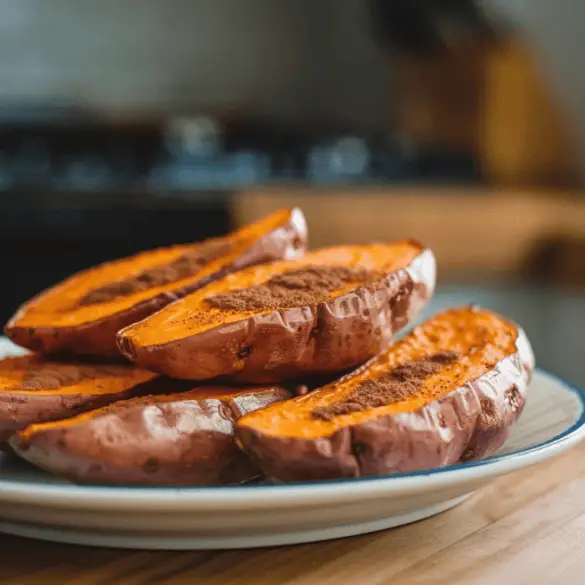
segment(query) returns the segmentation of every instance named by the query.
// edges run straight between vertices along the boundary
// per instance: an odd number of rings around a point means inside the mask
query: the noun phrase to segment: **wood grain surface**
[[[451,511],[404,527],[368,535],[307,545],[265,549],[217,552],[165,552],[129,551],[58,545],[0,535],[0,584],[5,585],[71,584],[82,585],[187,585],[254,585],[275,584],[298,585],[340,585],[359,584],[426,585],[438,583],[453,585],[538,585],[543,584],[583,585],[585,577],[585,443],[561,457],[494,482]]]

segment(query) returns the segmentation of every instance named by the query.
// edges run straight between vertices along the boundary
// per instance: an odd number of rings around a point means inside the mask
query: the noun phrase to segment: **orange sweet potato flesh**
[[[141,253],[135,256],[107,263],[74,275],[37,296],[21,307],[5,327],[5,334],[19,345],[40,353],[75,355],[94,355],[120,359],[115,340],[116,333],[124,327],[142,319],[175,300],[230,272],[253,265],[277,260],[294,258],[304,253],[307,235],[305,219],[299,209],[280,211],[224,237],[193,244],[180,245]]]
[[[252,479],[259,474],[259,470],[235,444],[234,423],[242,415],[291,396],[286,390],[276,387],[265,387],[241,389],[213,387],[194,389],[186,392],[120,401],[104,408],[62,421],[33,425],[12,437],[10,444],[14,451],[28,461],[54,474],[82,483],[137,485],[213,485],[238,483]]]
[[[394,335],[422,310],[432,295],[435,281],[435,260],[431,251],[414,242],[402,241],[391,244],[376,244],[327,248],[306,254],[303,258],[251,268],[217,281],[120,332],[118,341],[121,352],[140,366],[177,378],[201,380],[220,376],[241,382],[271,383],[346,370],[361,364],[388,346]]]
[[[6,441],[10,435],[30,424],[39,422],[57,420],[108,404],[119,399],[165,391],[177,390],[178,382],[165,380],[156,374],[128,365],[110,365],[55,362],[36,355],[0,359],[0,443]]]
[[[306,395],[243,417],[237,424],[237,436],[243,448],[268,475],[283,481],[362,476],[426,469],[486,456],[498,449],[507,437],[511,426],[521,413],[534,360],[527,338],[515,325],[492,313],[477,308],[467,307],[444,312],[427,322],[363,367],[335,382]]]

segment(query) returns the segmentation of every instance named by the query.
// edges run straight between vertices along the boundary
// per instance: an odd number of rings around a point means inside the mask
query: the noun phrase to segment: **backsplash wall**
[[[111,110],[144,108],[175,109],[185,105],[242,103],[269,116],[308,121],[327,118],[353,121],[366,126],[377,125],[384,115],[386,66],[383,57],[368,38],[368,24],[364,4],[358,0],[192,0],[20,0],[0,0],[0,98],[52,98],[73,100]]]

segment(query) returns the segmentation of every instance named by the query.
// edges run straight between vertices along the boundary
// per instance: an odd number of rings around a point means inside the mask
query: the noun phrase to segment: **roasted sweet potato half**
[[[526,337],[515,325],[492,313],[474,308],[463,308],[445,312],[430,320],[359,370],[309,394],[243,417],[238,423],[236,433],[243,448],[269,476],[285,481],[364,476],[425,469],[481,458],[494,452],[503,444],[523,408],[527,386],[534,364],[532,351]]]
[[[72,355],[95,355],[120,358],[116,345],[115,336],[120,329],[142,319],[171,302],[230,272],[260,263],[297,257],[304,252],[307,234],[305,220],[300,209],[280,211],[229,235],[194,244],[180,245],[142,253],[135,256],[103,264],[75,275],[42,293],[21,307],[5,327],[5,334],[19,345],[41,353],[58,353]]]
[[[10,443],[14,451],[28,461],[54,474],[82,483],[156,485],[206,485],[239,483],[254,478],[260,472],[236,445],[234,435],[234,422],[242,415],[291,396],[285,389],[274,387],[239,389],[218,388],[200,388],[172,395],[141,398],[117,402],[107,407],[59,422],[33,425],[13,436]]]
[[[5,441],[14,432],[32,423],[50,421],[72,416],[84,411],[100,407],[120,399],[154,393],[160,391],[176,391],[179,384],[175,381],[165,380],[156,374],[128,365],[95,365],[76,363],[66,363],[51,361],[39,356],[28,355],[20,357],[7,358],[0,360],[0,443]]]
[[[147,319],[126,328],[119,333],[118,341],[121,352],[139,365],[178,378],[198,380],[224,376],[232,380],[260,383],[271,383],[348,369],[364,362],[388,346],[394,334],[420,312],[432,295],[435,279],[435,260],[431,251],[409,240],[390,244],[334,247],[313,252],[297,260],[256,267],[226,277],[169,306]]]

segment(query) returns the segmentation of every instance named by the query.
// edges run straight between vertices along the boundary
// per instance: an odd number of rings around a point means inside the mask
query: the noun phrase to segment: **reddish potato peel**
[[[33,425],[13,437],[10,443],[13,450],[26,460],[54,474],[82,483],[153,485],[209,485],[238,483],[249,480],[258,475],[259,471],[236,445],[234,438],[234,422],[243,415],[271,403],[291,397],[289,391],[275,387],[238,389],[217,387],[213,388],[197,388],[186,392],[163,396],[153,396],[117,402],[107,407],[63,421]]]
[[[117,400],[159,392],[177,390],[179,384],[175,381],[164,379],[156,374],[127,365],[109,365],[54,362],[40,356],[29,355],[21,357],[7,358],[0,360],[0,442],[6,441],[15,431],[23,428],[29,424],[66,418],[82,412],[106,405]]]
[[[526,335],[514,325],[492,313],[474,308],[464,308],[445,312],[430,320],[359,370],[309,394],[246,416],[238,421],[236,432],[241,446],[270,477],[285,481],[364,476],[431,468],[484,457],[496,451],[506,440],[511,426],[522,412],[527,386],[535,362]]]
[[[75,355],[94,355],[120,359],[115,337],[120,329],[144,318],[170,303],[228,273],[253,265],[277,260],[294,258],[304,253],[307,236],[305,218],[299,209],[280,211],[224,237],[203,242],[158,249],[100,265],[72,276],[61,283],[41,293],[22,306],[4,328],[4,333],[19,345],[40,353]]]
[[[403,241],[398,243],[334,247],[309,253],[300,259],[251,268],[229,276],[174,303],[147,319],[123,329],[118,335],[120,351],[137,364],[172,377],[199,380],[221,376],[241,382],[269,383],[346,370],[361,364],[387,347],[395,333],[421,312],[433,294],[435,280],[435,260],[431,251],[414,242]]]

